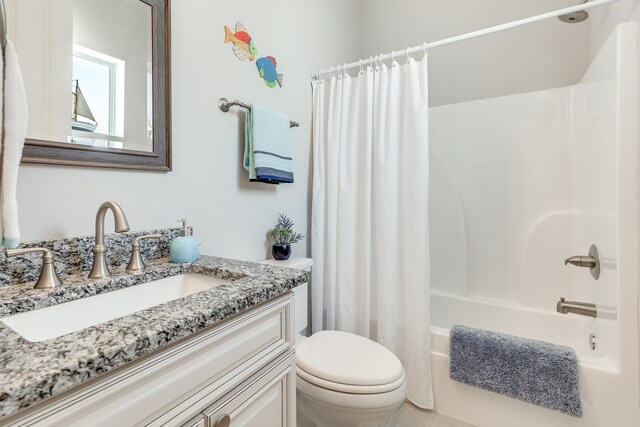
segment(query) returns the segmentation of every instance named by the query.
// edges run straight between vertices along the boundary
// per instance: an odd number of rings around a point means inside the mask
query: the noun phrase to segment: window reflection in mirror
[[[73,56],[73,74],[71,130],[70,143],[115,148],[124,148],[124,111],[125,61],[87,48],[74,43]]]

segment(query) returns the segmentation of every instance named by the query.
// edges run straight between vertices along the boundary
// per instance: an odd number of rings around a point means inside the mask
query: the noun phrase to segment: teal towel
[[[292,149],[290,134],[290,121],[286,115],[259,106],[253,105],[246,115],[245,128],[245,148],[243,166],[249,173],[249,180],[274,183],[294,183],[293,174]]]

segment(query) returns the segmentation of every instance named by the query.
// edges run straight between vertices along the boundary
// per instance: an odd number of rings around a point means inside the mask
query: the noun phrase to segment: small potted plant
[[[278,222],[274,228],[269,231],[269,237],[272,242],[272,254],[275,260],[287,260],[291,254],[291,244],[301,241],[304,237],[302,234],[294,232],[292,228],[294,224],[290,218],[284,214],[280,213],[278,217]]]

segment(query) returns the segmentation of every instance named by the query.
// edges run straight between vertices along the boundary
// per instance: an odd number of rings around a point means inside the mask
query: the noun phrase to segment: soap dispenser
[[[187,219],[183,218],[177,222],[182,222],[182,228],[180,236],[174,238],[170,245],[170,258],[173,263],[186,263],[195,261],[199,255],[199,249],[201,242],[195,239],[191,234],[187,224]]]

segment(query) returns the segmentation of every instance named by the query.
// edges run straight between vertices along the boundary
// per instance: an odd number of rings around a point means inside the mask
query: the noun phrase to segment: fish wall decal
[[[233,50],[238,59],[244,61],[247,59],[254,61],[257,54],[257,49],[250,35],[243,25],[239,22],[237,22],[235,28],[235,34],[229,27],[225,26],[225,43],[233,43]]]
[[[283,83],[283,74],[278,74],[276,69],[277,65],[276,58],[271,56],[268,56],[257,59],[256,63],[259,73],[268,87],[273,88],[278,84],[281,88]]]

